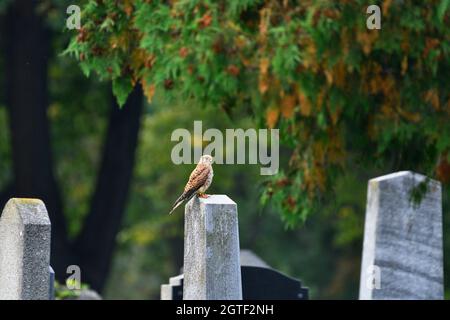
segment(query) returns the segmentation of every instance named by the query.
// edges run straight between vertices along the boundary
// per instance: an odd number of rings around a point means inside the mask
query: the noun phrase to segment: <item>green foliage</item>
[[[337,178],[345,171],[352,157],[365,164],[376,162],[379,167],[408,168],[445,180],[436,166],[436,160],[450,148],[450,140],[441,136],[449,131],[450,101],[448,89],[448,75],[450,71],[450,31],[448,1],[387,1],[383,3],[382,30],[366,30],[365,1],[239,1],[124,1],[119,3],[109,0],[100,2],[91,0],[83,9],[84,25],[65,53],[76,56],[86,74],[95,71],[102,79],[111,79],[119,103],[123,103],[132,85],[141,84],[149,100],[159,91],[169,97],[189,99],[224,110],[230,114],[239,110],[249,110],[261,126],[280,127],[283,141],[290,151],[291,159],[279,175],[267,183],[263,195],[263,203],[270,199],[277,206],[288,226],[293,226],[305,219],[327,192],[332,191]]]
[[[450,1],[448,0],[441,0],[438,7],[437,12],[438,21],[441,22],[443,22],[446,12],[450,4]]]
[[[117,98],[118,105],[121,107],[125,104],[126,101],[128,96],[131,92],[133,88],[131,81],[131,79],[127,78],[118,78],[113,80],[112,85],[112,89],[113,93]]]
[[[55,295],[55,299],[58,300],[70,300],[77,299],[80,295],[81,291],[89,289],[89,286],[86,284],[79,284],[80,289],[69,289],[68,285],[73,288],[78,284],[74,281],[76,280],[71,279],[70,283],[66,285],[62,285],[57,281],[54,282]]]

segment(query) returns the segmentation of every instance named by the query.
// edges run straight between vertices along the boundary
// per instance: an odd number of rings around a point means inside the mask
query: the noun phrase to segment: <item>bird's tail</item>
[[[174,210],[184,202],[184,192],[175,202],[170,212],[168,213],[171,214],[172,214]]]
[[[172,214],[174,210],[186,201],[189,201],[195,193],[195,190],[192,191],[184,192],[175,202],[169,214]]]

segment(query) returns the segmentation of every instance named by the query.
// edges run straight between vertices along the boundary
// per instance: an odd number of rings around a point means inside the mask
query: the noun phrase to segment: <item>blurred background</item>
[[[0,0],[0,208],[11,197],[40,197],[46,204],[52,220],[52,264],[60,281],[64,281],[66,265],[80,264],[82,280],[107,299],[159,299],[160,284],[167,283],[169,277],[179,274],[183,258],[183,218],[182,209],[168,217],[170,206],[177,197],[194,165],[174,165],[169,157],[175,143],[170,141],[171,132],[178,127],[193,130],[193,120],[203,120],[203,128],[253,128],[262,125],[259,120],[247,112],[237,112],[231,117],[225,112],[178,97],[167,98],[164,91],[157,91],[150,104],[137,86],[123,107],[119,108],[108,81],[100,81],[96,76],[84,77],[77,60],[63,54],[74,34],[64,30],[68,1]],[[328,194],[323,195],[327,200],[317,205],[304,222],[288,227],[278,208],[260,200],[267,177],[259,176],[259,165],[215,165],[215,179],[208,193],[226,194],[238,204],[241,248],[252,250],[274,268],[300,280],[309,288],[311,299],[357,299],[358,293],[367,183],[368,179],[400,169],[416,169],[395,163],[388,167],[355,160],[336,177]],[[449,191],[444,187],[444,221],[445,253],[450,249],[449,232],[450,228]],[[290,158],[289,147],[282,146],[282,166],[286,166]],[[450,258],[445,254],[445,275],[450,276]],[[446,280],[446,298],[449,294],[450,286]],[[409,154],[408,144],[401,152]],[[357,133],[348,140],[359,139]]]

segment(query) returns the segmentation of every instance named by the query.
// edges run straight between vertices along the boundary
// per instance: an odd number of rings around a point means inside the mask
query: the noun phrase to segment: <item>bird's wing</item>
[[[208,165],[202,164],[198,164],[191,174],[188,181],[186,185],[183,193],[175,202],[172,209],[169,213],[170,214],[179,206],[185,201],[189,201],[194,195],[197,190],[204,185],[207,179],[211,169]]]
[[[185,193],[194,191],[198,190],[201,186],[203,186],[207,179],[210,172],[210,169],[208,165],[204,164],[198,164],[197,166],[191,174],[187,183],[184,190]]]

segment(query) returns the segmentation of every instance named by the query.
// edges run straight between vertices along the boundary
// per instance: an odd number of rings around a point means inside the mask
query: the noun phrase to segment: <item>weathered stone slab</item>
[[[252,251],[247,249],[243,249],[241,250],[240,251],[240,258],[241,266],[250,266],[266,268],[270,268],[270,266],[263,260]]]
[[[49,270],[50,252],[50,243],[51,229],[50,222],[46,208],[42,201],[35,199],[17,199],[15,198],[8,201],[3,211],[0,221],[0,300],[14,299],[21,300],[50,299],[50,274]]]
[[[183,296],[183,287],[184,275],[182,274],[177,276],[169,278],[169,284],[165,284],[161,285],[161,289],[160,294],[161,300],[182,300]]]
[[[420,203],[414,203],[411,198],[411,191],[427,178],[426,177],[409,171],[404,171],[369,180],[365,227],[360,287],[360,299],[443,299],[443,251],[441,186],[439,182],[432,180],[428,181],[428,188]]]
[[[55,298],[55,273],[52,267],[50,265],[49,267],[49,298],[50,300],[54,300]]]
[[[242,291],[239,250],[238,220],[236,203],[224,195],[212,195],[205,199],[194,198],[185,206],[184,273],[184,285],[183,300],[242,300]]]

